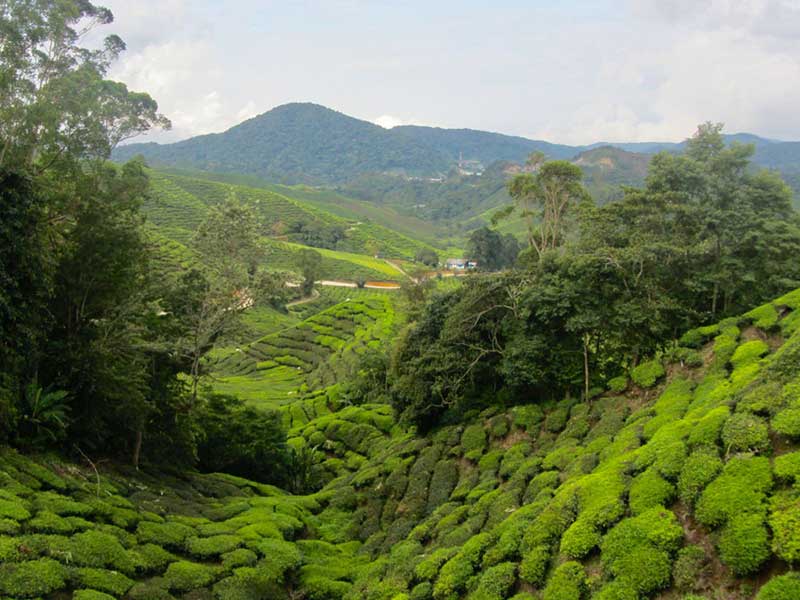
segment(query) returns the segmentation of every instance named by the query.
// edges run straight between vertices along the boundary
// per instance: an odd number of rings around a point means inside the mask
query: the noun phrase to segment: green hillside
[[[548,599],[680,597],[788,600],[800,593],[800,577],[790,569],[798,559],[800,495],[798,404],[800,333],[800,290],[738,318],[687,333],[680,343],[697,358],[644,363],[630,373],[630,380],[589,403],[573,401],[490,409],[459,425],[444,426],[421,438],[397,426],[384,405],[341,406],[333,391],[314,394],[284,409],[292,447],[313,449],[313,476],[325,486],[310,496],[293,496],[275,488],[227,475],[184,474],[174,477],[92,468],[49,457],[24,457],[8,449],[0,452],[0,558],[0,594],[21,599],[73,592],[78,599],[198,597],[229,599],[296,597],[319,599],[433,598]]]
[[[429,244],[374,222],[357,220],[359,215],[349,218],[330,213],[323,202],[312,203],[269,190],[156,171],[151,171],[151,191],[143,207],[147,220],[162,236],[187,245],[197,228],[207,217],[210,207],[221,205],[227,198],[234,197],[254,208],[271,253],[277,254],[277,268],[288,268],[292,257],[281,257],[290,247],[279,245],[284,242],[295,242],[293,249],[299,244],[316,246],[326,244],[319,249],[329,260],[349,262],[368,270],[360,274],[374,280],[380,272],[395,278],[399,275],[396,269],[386,268],[385,262],[370,257],[377,254],[391,258],[412,259],[421,248],[437,249]],[[342,268],[336,269],[327,277],[334,278],[341,276]],[[357,276],[355,271],[350,278]]]
[[[255,176],[217,173],[205,171],[171,168],[158,169],[163,173],[250,187],[266,189],[325,211],[353,222],[373,223],[410,237],[441,247],[443,239],[447,239],[457,233],[457,228],[448,228],[432,222],[399,212],[390,207],[352,198],[327,187],[314,187],[306,185],[283,185],[269,182]]]
[[[115,160],[124,161],[140,153],[153,165],[172,166],[210,170],[218,172],[250,174],[281,183],[327,183],[345,180],[359,172],[393,171],[415,173],[434,173],[448,169],[447,160],[442,154],[403,135],[318,105],[307,103],[295,103],[281,106],[237,125],[222,133],[201,136],[173,144],[133,144],[118,148],[114,154]]]
[[[339,302],[316,313],[295,325],[265,336],[244,346],[219,351],[211,368],[214,391],[233,394],[261,408],[273,408],[292,402],[311,387],[315,389],[336,383],[347,362],[369,349],[380,349],[396,331],[397,319],[392,292],[339,288]]]

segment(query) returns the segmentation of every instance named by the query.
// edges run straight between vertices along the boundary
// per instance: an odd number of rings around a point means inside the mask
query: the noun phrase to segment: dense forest
[[[458,600],[632,600],[648,598],[792,600],[800,596],[800,239],[800,221],[791,190],[776,171],[758,168],[759,146],[725,138],[721,124],[703,123],[678,152],[668,148],[643,161],[613,147],[592,148],[573,161],[513,142],[528,154],[515,169],[496,163],[496,179],[454,175],[436,210],[484,218],[460,240],[477,267],[459,278],[439,267],[444,249],[391,229],[392,212],[379,224],[326,209],[345,196],[154,170],[139,155],[121,164],[110,160],[118,144],[148,130],[171,126],[153,98],[106,77],[125,44],[112,34],[95,50],[83,46],[87,35],[113,23],[112,13],[86,0],[8,0],[0,9],[0,598],[187,600]],[[439,155],[418,154],[412,136],[442,154],[453,153],[445,132],[401,128],[402,144],[380,128],[369,132],[380,146],[365,148],[373,170],[416,157],[430,165]],[[297,145],[283,164],[258,175],[298,174],[297,180],[337,177],[368,158],[326,146],[314,172]],[[593,188],[592,173],[610,160],[623,162],[640,184]],[[221,137],[186,141],[198,157],[218,151]],[[388,195],[386,175],[364,176],[356,185]],[[501,138],[460,132],[490,154]],[[319,127],[304,107],[291,109],[298,128]],[[272,138],[269,143],[290,147],[292,139]],[[475,198],[458,192],[467,185],[477,188]]]

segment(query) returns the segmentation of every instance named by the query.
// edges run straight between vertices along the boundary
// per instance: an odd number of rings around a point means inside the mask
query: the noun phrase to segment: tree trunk
[[[140,455],[142,446],[143,432],[141,428],[139,428],[136,433],[135,444],[133,454],[133,465],[138,472],[139,469]]]
[[[590,379],[589,358],[589,336],[584,334],[583,344],[584,366],[584,400],[588,402],[589,400],[589,383]]]

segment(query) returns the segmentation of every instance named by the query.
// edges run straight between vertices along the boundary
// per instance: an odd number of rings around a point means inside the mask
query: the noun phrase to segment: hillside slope
[[[125,160],[137,154],[143,154],[152,165],[179,166],[226,173],[250,174],[281,183],[317,183],[343,181],[358,172],[402,171],[412,173],[435,173],[448,168],[445,157],[435,150],[416,143],[400,134],[312,103],[295,103],[281,106],[244,122],[222,133],[200,136],[172,144],[134,144],[118,148],[114,155],[115,160]]]
[[[293,103],[280,106],[237,125],[222,133],[199,136],[171,144],[144,143],[121,146],[114,151],[113,160],[125,161],[141,153],[153,166],[187,168],[219,173],[252,175],[277,183],[340,184],[365,175],[383,173],[408,176],[439,177],[456,167],[459,158],[488,165],[496,161],[522,162],[530,152],[538,150],[555,159],[571,159],[583,152],[603,146],[611,146],[630,152],[650,154],[662,151],[681,152],[686,142],[601,142],[584,145],[568,145],[470,129],[448,129],[418,126],[401,126],[388,130],[313,103]],[[789,174],[800,173],[800,142],[780,142],[745,133],[724,135],[726,142],[753,143],[756,148],[754,164]]]
[[[150,170],[151,192],[143,206],[143,211],[153,232],[171,243],[189,245],[196,229],[207,217],[212,207],[218,206],[231,196],[253,207],[260,224],[270,268],[288,270],[296,269],[297,253],[305,246],[313,246],[323,255],[325,262],[324,276],[328,279],[338,278],[375,280],[404,278],[402,273],[374,255],[396,259],[412,259],[420,249],[426,248],[439,252],[444,251],[425,242],[375,222],[358,220],[358,214],[348,218],[329,212],[325,203],[293,198],[273,190]],[[282,192],[293,189],[274,187]],[[166,248],[167,253],[174,254],[173,249]]]
[[[340,406],[334,388],[308,395],[283,409],[292,446],[314,455],[313,474],[323,489],[309,496],[293,496],[276,489],[229,476],[189,474],[180,478],[109,471],[97,477],[91,469],[46,457],[32,460],[10,451],[0,452],[0,594],[17,598],[52,597],[75,589],[78,600],[169,598],[249,599],[254,598],[472,600],[555,600],[663,598],[788,600],[800,597],[800,575],[790,569],[800,555],[800,290],[742,316],[687,333],[666,355],[633,369],[630,381],[615,381],[613,390],[587,404],[568,399],[553,405],[526,404],[505,409],[494,408],[421,438],[395,424],[386,405]]]

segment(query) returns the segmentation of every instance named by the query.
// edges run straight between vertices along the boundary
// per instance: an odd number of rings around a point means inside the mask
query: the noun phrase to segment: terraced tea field
[[[347,298],[293,326],[263,337],[242,347],[231,349],[217,359],[213,367],[213,387],[217,392],[234,394],[258,406],[274,408],[292,401],[308,390],[308,385],[312,378],[317,387],[333,384],[342,362],[370,347],[376,347],[390,335],[396,320],[394,300],[390,292],[370,292],[343,288],[338,292],[331,292],[332,295],[348,293]]]
[[[376,253],[395,258],[412,259],[421,248],[437,249],[427,243],[374,222],[368,217],[343,217],[307,201],[296,199],[272,190],[155,171],[150,171],[152,193],[143,206],[143,211],[150,224],[160,229],[167,237],[185,243],[189,241],[212,207],[219,205],[232,196],[253,207],[261,224],[265,236],[274,239],[292,239],[292,231],[299,225],[321,228],[337,228],[345,235],[336,243],[337,250],[360,256],[369,261]],[[329,254],[330,258],[342,260],[339,256]],[[375,265],[362,265],[369,269],[375,269]],[[396,278],[398,273],[390,273]]]

